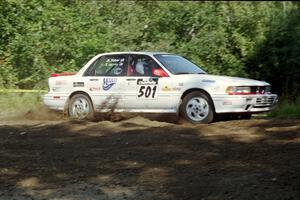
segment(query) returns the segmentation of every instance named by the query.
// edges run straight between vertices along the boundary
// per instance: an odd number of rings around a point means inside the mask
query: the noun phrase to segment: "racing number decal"
[[[157,87],[156,85],[154,86],[143,86],[145,85],[139,87],[140,89],[139,88],[138,98],[142,98],[144,96],[146,98],[155,98],[155,94],[156,94]]]
[[[156,99],[157,95],[158,85],[158,79],[154,79],[150,78],[151,79],[138,79],[137,82],[137,98],[140,99]]]

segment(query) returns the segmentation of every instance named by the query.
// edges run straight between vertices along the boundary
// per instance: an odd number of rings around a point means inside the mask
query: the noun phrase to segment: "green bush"
[[[41,93],[6,93],[2,92],[4,93],[0,93],[0,119],[6,119],[14,117],[23,116],[27,113],[32,110],[35,110],[39,108],[41,104]]]
[[[84,65],[90,58],[99,53],[114,51],[163,51],[177,53],[190,59],[209,73],[253,78],[269,82],[277,94],[293,97],[299,94],[300,66],[300,6],[299,2],[193,2],[165,1],[114,1],[34,0],[19,1],[15,0],[0,0],[0,88],[19,88],[24,89],[41,88],[46,89],[48,76],[53,72],[76,71]]]
[[[283,101],[275,107],[273,111],[268,114],[269,117],[278,118],[300,118],[300,97],[298,97],[295,101],[285,100]]]

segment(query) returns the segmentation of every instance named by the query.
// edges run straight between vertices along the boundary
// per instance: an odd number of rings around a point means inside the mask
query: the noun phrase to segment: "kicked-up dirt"
[[[63,120],[52,121],[46,120],[22,120],[0,121],[0,199],[35,200],[49,199],[54,200],[121,200],[125,199],[136,200],[192,199],[203,200],[243,199],[250,200],[266,200],[299,199],[300,183],[300,120],[269,120],[261,119],[218,122],[208,125],[193,125],[185,124],[181,125],[158,121],[154,121],[140,117],[135,117],[117,122],[106,121],[94,122],[83,122]]]

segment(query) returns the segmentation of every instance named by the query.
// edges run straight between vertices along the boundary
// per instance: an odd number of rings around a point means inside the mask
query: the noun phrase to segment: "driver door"
[[[127,77],[125,83],[127,89],[124,93],[124,103],[127,109],[136,111],[141,112],[167,112],[174,109],[174,99],[171,93],[172,82],[171,79],[166,72],[162,71],[163,70],[150,56],[144,55],[137,55],[133,54],[128,56],[128,68]],[[163,73],[159,75],[154,73],[158,70]]]

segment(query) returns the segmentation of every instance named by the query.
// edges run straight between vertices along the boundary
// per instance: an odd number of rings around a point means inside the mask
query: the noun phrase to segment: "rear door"
[[[122,91],[126,90],[125,84],[127,72],[126,64],[127,62],[127,55],[123,54],[119,54],[115,55],[105,55],[100,57],[91,65],[89,69],[85,72],[84,77],[86,80],[87,86],[92,99],[96,110],[101,110],[103,111],[109,109],[120,109],[124,108],[124,100],[123,96]]]

